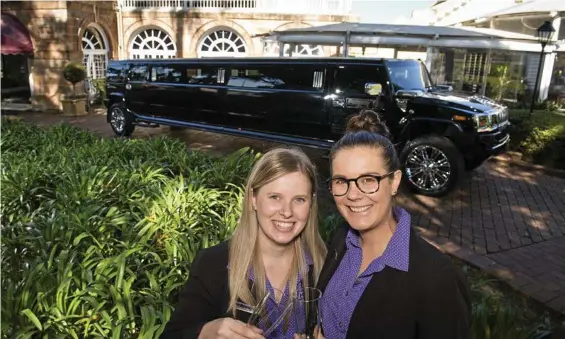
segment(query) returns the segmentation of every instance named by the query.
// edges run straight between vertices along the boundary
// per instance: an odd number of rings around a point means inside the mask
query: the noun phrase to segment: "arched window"
[[[93,26],[89,26],[83,31],[82,40],[83,62],[86,69],[87,77],[92,79],[101,78],[105,76],[108,54],[107,43],[102,31]]]
[[[246,56],[246,46],[244,40],[237,34],[228,30],[217,30],[204,37],[200,43],[198,49],[198,57],[220,57],[224,56],[229,57],[239,57]]]
[[[176,46],[170,36],[162,30],[156,29],[149,29],[139,32],[132,40],[130,46],[130,58],[135,59],[157,59],[176,58]]]

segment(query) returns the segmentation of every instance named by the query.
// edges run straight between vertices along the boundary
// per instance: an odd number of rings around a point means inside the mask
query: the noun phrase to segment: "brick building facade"
[[[254,0],[233,1],[229,0],[209,1],[178,0],[172,1],[147,1],[120,0],[114,1],[2,1],[2,15],[14,18],[25,27],[33,45],[33,53],[26,54],[29,74],[29,84],[32,107],[39,110],[61,110],[61,98],[71,90],[71,86],[62,76],[63,67],[69,62],[81,62],[87,67],[87,76],[94,79],[103,77],[107,61],[111,59],[140,58],[170,58],[193,57],[278,55],[277,46],[269,46],[262,40],[261,35],[275,30],[322,25],[337,22],[356,20],[351,14],[351,0],[327,0],[315,2],[318,8],[299,0],[275,0],[266,5]],[[295,54],[322,55],[327,52],[319,46],[298,46]],[[3,69],[3,74],[8,73],[10,69]],[[2,58],[10,58],[3,53]]]

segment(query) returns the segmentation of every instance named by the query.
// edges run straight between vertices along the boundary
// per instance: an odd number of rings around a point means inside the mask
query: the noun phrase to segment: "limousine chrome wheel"
[[[109,114],[108,121],[117,136],[130,136],[133,132],[136,126],[133,123],[131,115],[127,112],[121,103],[116,103],[111,106],[109,110]]]
[[[120,134],[124,132],[126,122],[125,115],[121,107],[117,106],[115,106],[114,108],[113,106],[111,113],[110,122],[113,128],[117,134]]]
[[[436,190],[440,189],[447,184],[451,171],[451,167],[446,155],[440,149],[428,145],[425,145],[414,148],[408,156],[408,160],[406,166],[406,172],[410,181],[416,186],[422,190]]]
[[[457,184],[463,165],[462,157],[457,149],[451,141],[444,137],[436,136],[426,136],[415,140],[409,143],[403,151],[401,158],[405,176],[409,184],[416,192],[431,196],[440,196],[446,194]]]

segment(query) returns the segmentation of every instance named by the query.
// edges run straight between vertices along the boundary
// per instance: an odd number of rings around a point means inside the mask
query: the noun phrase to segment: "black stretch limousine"
[[[378,112],[387,123],[400,152],[403,168],[408,184],[418,193],[433,196],[443,195],[456,186],[462,170],[474,169],[492,155],[501,151],[510,139],[505,130],[508,124],[508,109],[487,98],[471,94],[454,93],[448,86],[434,86],[423,63],[415,60],[361,59],[351,58],[209,58],[203,59],[163,59],[110,61],[107,70],[105,103],[108,108],[107,120],[118,136],[130,136],[137,126],[152,127],[162,125],[196,128],[209,131],[328,149],[343,133],[347,117],[369,107]]]

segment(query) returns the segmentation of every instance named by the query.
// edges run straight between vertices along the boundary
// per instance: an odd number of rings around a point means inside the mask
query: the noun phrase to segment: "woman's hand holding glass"
[[[221,318],[210,322],[206,323],[202,329],[198,338],[201,339],[214,339],[218,338],[225,339],[266,339],[262,336],[263,331],[255,326],[251,326],[238,320],[231,318]]]

